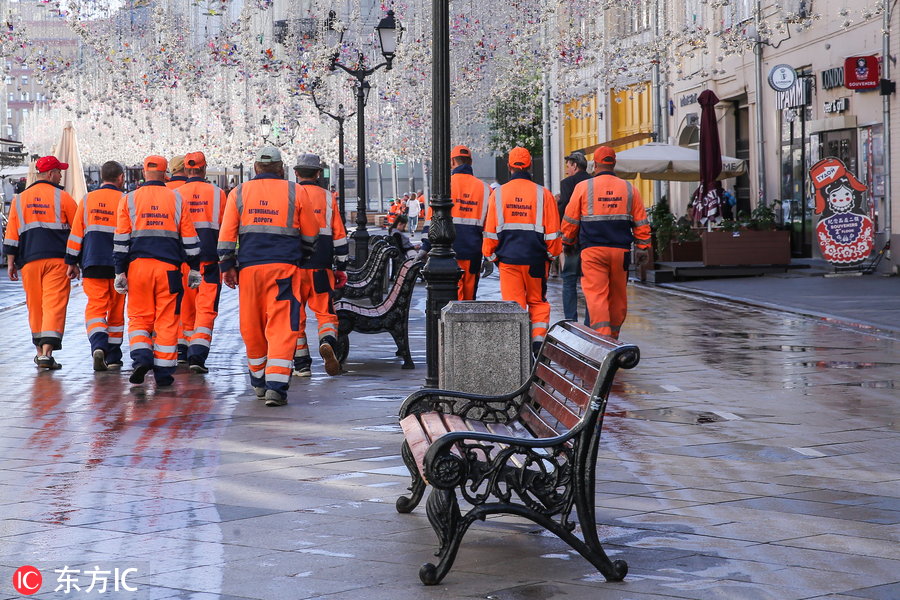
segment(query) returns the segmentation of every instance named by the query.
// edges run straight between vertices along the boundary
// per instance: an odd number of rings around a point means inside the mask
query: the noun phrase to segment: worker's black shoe
[[[287,400],[286,396],[275,390],[267,389],[265,393],[265,405],[271,407],[283,406],[287,404]]]
[[[205,374],[209,372],[209,369],[205,366],[204,361],[197,357],[190,357],[188,360],[189,365],[189,369],[194,373],[199,374]]]
[[[148,364],[141,364],[136,366],[129,378],[129,382],[133,384],[142,384],[144,381],[146,375],[152,367]]]
[[[109,368],[105,360],[105,351],[99,348],[92,351],[93,365],[93,371],[105,371]]]

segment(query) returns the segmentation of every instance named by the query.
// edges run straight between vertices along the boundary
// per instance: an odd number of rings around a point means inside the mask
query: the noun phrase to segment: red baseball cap
[[[143,168],[147,171],[166,172],[168,164],[165,157],[157,155],[150,155],[145,158],[143,164]]]
[[[616,153],[613,148],[606,146],[601,146],[594,151],[593,157],[594,163],[611,164],[616,164]]]
[[[187,168],[198,169],[206,167],[207,163],[203,152],[197,151],[199,152],[191,152],[184,156],[184,166]]]
[[[524,169],[526,169],[532,165],[532,158],[530,153],[525,147],[514,147],[509,153],[509,157],[508,162],[509,166]]]
[[[451,154],[450,158],[463,157],[472,158],[471,152],[469,148],[463,145],[457,145],[451,150]]]
[[[56,169],[63,170],[67,170],[69,167],[68,163],[61,163],[56,157],[51,155],[52,156],[45,156],[38,159],[35,164],[36,170],[40,173],[44,173]]]

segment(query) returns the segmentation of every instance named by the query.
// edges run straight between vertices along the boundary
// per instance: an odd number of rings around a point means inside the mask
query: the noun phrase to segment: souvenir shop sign
[[[844,72],[845,76],[845,85],[846,89],[859,90],[879,88],[879,73],[878,58],[873,55],[871,56],[864,56],[850,57],[845,60]]]
[[[851,266],[859,264],[870,255],[874,247],[874,224],[865,195],[867,187],[848,171],[842,161],[833,157],[828,157],[815,164],[809,171],[810,177],[815,189],[815,212],[820,216],[816,229],[816,235],[823,257],[835,266]]]

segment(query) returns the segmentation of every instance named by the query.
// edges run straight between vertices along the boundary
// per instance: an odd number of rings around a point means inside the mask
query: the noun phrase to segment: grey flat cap
[[[309,153],[304,153],[299,156],[294,168],[322,169],[323,168],[321,160],[317,154]]]

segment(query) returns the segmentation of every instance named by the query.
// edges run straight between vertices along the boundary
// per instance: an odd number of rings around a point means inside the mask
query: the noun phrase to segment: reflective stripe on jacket
[[[98,189],[87,194],[78,205],[71,232],[68,238],[66,264],[79,265],[84,269],[96,266],[112,267],[114,263],[113,258],[113,241],[117,223],[117,212],[123,192],[112,184],[105,184]]]
[[[577,184],[566,210],[562,225],[563,243],[572,244],[578,241],[582,249],[597,246],[630,249],[632,242],[639,248],[648,248],[650,244],[650,227],[639,191],[630,183],[609,172],[605,172]]]
[[[560,254],[562,248],[559,233],[559,219],[557,205],[549,190],[525,177],[519,176],[492,192],[489,202],[488,211],[484,232],[483,253],[489,260],[518,265],[531,265],[540,264]]]
[[[282,263],[300,265],[304,258],[313,255],[319,228],[299,185],[272,175],[263,174],[238,186],[228,196],[218,242],[218,252],[223,272],[235,266],[243,267],[261,264]]]
[[[38,181],[27,188],[20,194],[13,196],[3,246],[4,251],[7,255],[14,256],[16,265],[21,266],[31,261],[49,258],[65,258],[68,237],[77,209],[76,202],[67,192],[47,181]]]
[[[490,193],[490,187],[472,174],[455,170],[451,176],[450,195],[454,204],[451,210],[451,214],[455,229],[455,239],[453,243],[453,248],[459,260],[480,260],[482,255],[483,235],[484,226],[487,216]]]
[[[151,181],[122,197],[119,203],[117,225],[114,237],[113,253],[116,273],[126,272],[131,261],[138,258],[151,258],[177,266],[186,261],[193,270],[199,269],[199,241],[186,204],[178,191],[169,189],[161,182]]]
[[[318,237],[314,254],[300,266],[310,269],[331,269],[336,259],[340,264],[347,261],[349,250],[347,236],[336,199],[331,192],[311,182],[301,182],[300,185],[314,215],[318,228]]]
[[[217,247],[219,231],[223,218],[226,201],[226,193],[215,185],[198,178],[192,178],[177,190],[187,204],[190,217],[196,230],[200,243],[200,261],[218,261]]]

